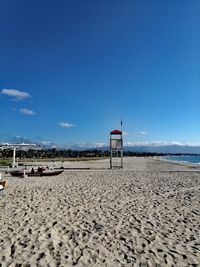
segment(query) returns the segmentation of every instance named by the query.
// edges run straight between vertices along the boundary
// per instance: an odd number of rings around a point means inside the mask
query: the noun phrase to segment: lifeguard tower
[[[123,146],[122,131],[118,130],[114,130],[110,132],[110,169],[117,168],[123,168]]]

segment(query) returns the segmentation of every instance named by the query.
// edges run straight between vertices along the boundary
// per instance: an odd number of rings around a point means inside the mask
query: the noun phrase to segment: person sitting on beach
[[[38,167],[38,170],[36,170],[40,173],[44,172],[43,171],[43,168],[42,167]]]

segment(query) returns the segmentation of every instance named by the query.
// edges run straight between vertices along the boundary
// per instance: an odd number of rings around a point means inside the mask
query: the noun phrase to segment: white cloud
[[[137,134],[142,135],[146,135],[148,133],[145,131],[141,131]]]
[[[52,143],[51,141],[41,141],[40,143],[43,145],[48,145]]]
[[[97,148],[100,148],[107,145],[106,143],[100,142],[96,142],[96,144],[95,142],[93,146]]]
[[[200,142],[187,142],[186,145],[189,146],[195,147],[200,146]]]
[[[21,91],[14,89],[3,89],[1,90],[1,94],[3,94],[9,96],[14,97],[15,100],[20,100],[31,97],[29,93],[22,91]]]
[[[25,109],[27,108],[22,108],[18,111],[21,113],[27,115],[36,115],[36,114],[33,110]]]
[[[148,133],[146,131],[140,130],[142,131],[137,131],[133,132],[133,135],[146,135]]]
[[[60,122],[59,125],[60,127],[65,128],[70,128],[75,127],[75,125],[70,123],[64,122]]]
[[[193,143],[191,142],[186,142],[170,141],[140,141],[136,142],[127,142],[123,145],[132,147],[137,146],[170,146],[174,145],[181,146],[192,146],[197,147],[195,146],[200,146],[200,142]]]
[[[125,132],[123,132],[123,136],[129,136],[130,134],[131,133]]]
[[[104,146],[108,146],[108,144],[103,142],[96,142],[92,143],[88,142],[89,143],[82,143],[78,142],[76,143],[72,143],[66,144],[66,147],[70,148],[79,149],[79,148],[82,149],[92,149],[96,148],[96,149],[104,147]]]
[[[123,132],[123,136],[130,136],[133,135],[131,136],[135,135],[133,136],[143,135],[147,135],[147,132],[142,130],[141,131],[129,132]]]

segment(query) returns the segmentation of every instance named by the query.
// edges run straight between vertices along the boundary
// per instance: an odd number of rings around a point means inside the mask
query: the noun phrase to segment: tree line
[[[34,149],[30,149],[26,151],[24,150],[17,150],[16,155],[17,158],[21,160],[33,158],[38,159],[69,158],[105,158],[110,156],[110,151],[106,150],[107,151],[101,150],[85,150],[81,151],[68,149],[69,150],[58,150],[54,148],[52,149],[44,149],[38,150]],[[149,157],[156,156],[163,156],[167,154],[160,153],[144,152],[139,152],[125,151],[123,152],[124,156],[129,156],[146,157],[151,156]],[[0,157],[4,159],[12,158],[13,154],[13,150],[7,149],[0,151]]]

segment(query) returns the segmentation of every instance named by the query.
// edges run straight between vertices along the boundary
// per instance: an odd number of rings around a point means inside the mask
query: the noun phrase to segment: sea
[[[183,155],[177,156],[173,155],[175,156],[165,156],[161,158],[165,160],[176,161],[184,163],[187,163],[200,164],[200,155]]]

